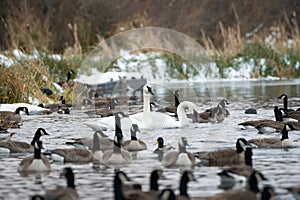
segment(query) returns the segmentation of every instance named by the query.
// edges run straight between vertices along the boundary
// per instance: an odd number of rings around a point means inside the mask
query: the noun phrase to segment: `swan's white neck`
[[[185,101],[181,102],[177,108],[177,112],[178,118],[180,122],[181,127],[188,126],[189,124],[189,119],[186,115],[186,113],[185,109],[188,108],[188,110],[192,112],[194,110],[198,111],[197,110],[197,106],[193,103],[189,101]]]
[[[144,105],[143,106],[143,110],[144,114],[151,112],[150,111],[150,94],[145,94],[144,92],[143,97]]]

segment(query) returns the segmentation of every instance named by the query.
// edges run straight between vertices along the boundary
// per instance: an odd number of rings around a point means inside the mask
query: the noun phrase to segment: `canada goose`
[[[124,188],[123,188],[125,184],[126,184],[131,181],[130,180],[126,174],[122,171],[116,171],[114,178],[114,183],[113,181],[114,189],[114,199],[117,200],[124,200],[124,192],[125,192]]]
[[[267,195],[264,193],[273,193],[273,191],[274,190],[270,191],[270,187],[265,187],[267,188],[261,192],[263,193],[259,193],[258,183],[263,180],[267,180],[266,179],[260,172],[254,170],[248,179],[246,189],[242,189],[236,190],[233,189],[216,195],[207,199],[212,200],[233,200],[238,199],[236,200],[245,199],[249,200],[258,199],[262,199],[267,200],[267,196],[271,197],[271,194]]]
[[[62,174],[61,172],[61,176],[63,176],[66,178],[67,182],[67,186],[66,188],[60,187],[55,188],[57,189],[51,190],[47,190],[46,189],[44,198],[46,199],[61,200],[78,200],[80,199],[79,195],[76,190],[75,181],[75,177],[72,168],[68,167],[66,167],[65,169],[64,167]]]
[[[241,129],[246,129],[251,126],[252,127],[256,128],[258,131],[258,133],[262,133],[260,134],[267,133],[280,132],[285,124],[285,122],[283,122],[281,114],[278,108],[278,106],[274,106],[274,114],[276,121],[267,119],[257,120],[253,120],[244,122],[237,124],[239,125]]]
[[[216,107],[208,108],[210,109],[205,110],[205,112],[209,112],[212,113],[216,112],[217,107],[220,107],[222,112],[224,115],[225,116],[226,116],[230,115],[229,111],[226,109],[226,105],[227,105],[229,104],[227,100],[226,99],[222,99],[218,104]]]
[[[22,173],[31,172],[50,172],[51,169],[50,164],[46,157],[45,158],[42,154],[41,156],[42,142],[43,141],[38,140],[34,142],[34,155],[23,159],[19,165],[18,170],[18,171]]]
[[[8,137],[2,137],[0,138],[0,142],[6,142],[10,140],[11,138],[12,137],[17,133],[13,132],[11,133],[10,133]]]
[[[103,150],[113,149],[114,145],[114,140],[109,138],[108,136],[101,131],[99,130],[94,133],[94,137],[96,133],[96,136],[99,138],[100,142],[100,149]],[[66,144],[75,146],[76,147],[80,148],[84,148],[88,147],[89,150],[93,149],[93,138],[77,138],[73,140],[75,141],[73,142],[66,142]]]
[[[74,85],[74,81],[73,83],[72,76],[76,73],[72,70],[69,70],[67,74],[66,80],[61,80],[56,82],[56,84],[57,84],[62,87],[64,86],[73,87]]]
[[[11,104],[1,104],[0,107],[0,111],[8,111],[15,112],[15,110],[19,107],[25,107],[27,108],[30,115],[36,115],[45,114],[45,112],[49,112],[49,109],[38,107],[40,106],[37,106],[25,103],[15,103]]]
[[[4,141],[0,141],[0,148],[4,149],[4,148],[11,153],[23,153],[28,152],[32,153],[34,152],[34,148],[33,146],[35,142],[39,140],[41,136],[46,135],[50,135],[42,128],[38,128],[35,133],[33,138],[31,142],[31,144],[25,143],[27,142],[23,142],[12,140]]]
[[[92,107],[92,109],[90,110],[85,111],[84,113],[88,115],[88,116],[92,118],[97,117],[105,117],[112,116],[115,109],[117,103],[117,99],[115,98],[113,98],[109,100],[110,102],[109,101],[109,106],[107,107]]]
[[[131,157],[128,151],[122,149],[123,137],[121,126],[121,118],[120,114],[122,113],[116,113],[115,116],[115,128],[114,145],[113,150],[108,150],[103,153],[102,159],[103,163],[109,165],[111,164],[116,165],[123,164],[127,164],[131,162]]]
[[[109,165],[116,165],[127,164],[131,162],[131,157],[128,151],[121,149],[123,136],[122,133],[116,133],[115,137],[114,138],[114,146],[113,150],[107,150],[103,153],[102,160],[104,164]]]
[[[46,108],[50,110],[52,112],[56,112],[58,111],[60,107],[71,107],[71,105],[70,104],[66,104],[64,97],[65,96],[60,96],[59,99],[60,103],[52,103],[44,105],[42,104],[37,105],[40,106],[42,108]]]
[[[162,170],[153,170],[150,175],[150,190],[148,191],[143,191],[139,188],[131,190],[128,191],[123,193],[124,199],[128,199],[143,200],[151,200],[156,198],[157,197],[159,188],[158,183],[159,178],[163,178],[163,174]]]
[[[266,138],[252,139],[248,140],[249,143],[254,144],[259,147],[262,148],[282,148],[291,147],[293,146],[292,142],[288,137],[288,131],[293,130],[295,130],[294,126],[290,124],[285,124],[284,127],[281,132],[282,136],[281,138]]]
[[[10,124],[16,124],[21,122],[21,118],[20,111],[22,111],[26,113],[28,116],[29,114],[29,112],[27,107],[18,107],[14,112],[6,111],[0,111],[0,118],[3,124],[4,123],[9,125]]]
[[[189,196],[187,192],[188,186],[188,182],[197,180],[194,177],[193,173],[189,171],[184,171],[181,177],[179,184],[179,188],[180,192],[178,196],[177,194],[175,197],[174,191],[171,189],[166,189],[162,190],[158,197],[159,200],[186,200],[190,199]]]
[[[97,162],[101,162],[102,158],[102,152],[100,149],[101,144],[100,143],[100,137],[98,132],[95,132],[93,136],[93,141],[92,152],[90,151],[86,148],[65,148],[48,150],[48,151],[43,154],[48,155],[50,155],[52,160],[62,162],[75,162],[82,163]]]
[[[177,115],[177,108],[180,103],[179,98],[180,93],[179,90],[175,90],[174,95],[174,105],[168,106],[164,108],[158,109],[157,112],[166,112],[175,114],[176,117]]]
[[[245,150],[245,161],[244,165],[235,165],[224,169],[219,173],[218,174],[221,178],[221,185],[226,185],[226,186],[231,182],[236,183],[234,182],[241,183],[246,182],[247,178],[250,176],[254,169],[252,167],[252,155],[253,155],[251,147],[246,147]]]
[[[186,137],[181,137],[178,143],[179,151],[170,151],[165,154],[164,155],[162,159],[162,165],[165,166],[193,166],[196,164],[194,155],[191,153],[186,151],[186,146],[188,145]]]
[[[284,111],[288,112],[295,111],[294,109],[289,109],[288,106],[288,96],[285,94],[280,94],[282,95],[278,96],[278,99],[283,99],[283,104],[284,108],[283,106]]]
[[[292,193],[296,200],[299,200],[300,198],[300,186],[295,186],[287,188],[288,191]]]
[[[282,114],[282,117],[283,121],[288,122],[300,122],[299,119],[300,121],[300,111],[294,111],[288,112],[281,108],[279,109],[281,116]]]
[[[199,158],[201,161],[201,163],[210,165],[215,166],[222,166],[232,164],[237,164],[244,163],[244,149],[248,144],[247,140],[243,138],[238,138],[236,142],[236,149],[231,148],[227,148],[219,149],[207,152],[199,152],[195,153],[195,156]]]
[[[141,140],[138,140],[136,136],[136,132],[140,132],[137,125],[136,124],[132,124],[132,126],[130,130],[131,134],[131,140],[127,140],[123,142],[122,147],[125,149],[123,150],[132,151],[139,151],[146,150],[147,148],[147,146],[145,142]]]

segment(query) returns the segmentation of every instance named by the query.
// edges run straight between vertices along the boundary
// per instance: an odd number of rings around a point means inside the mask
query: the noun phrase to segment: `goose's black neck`
[[[186,151],[186,146],[184,144],[183,146],[179,145],[179,153],[185,153]]]
[[[285,125],[281,133],[282,134],[281,141],[282,141],[289,138],[288,135],[288,130],[287,132]]]
[[[180,185],[180,195],[188,197],[188,196],[187,192],[189,179],[186,173],[184,173],[181,178]]]
[[[245,165],[253,167],[251,166],[253,165],[252,162],[252,154],[253,156],[252,149],[250,148],[246,148],[245,153]]]
[[[150,190],[157,191],[158,191],[159,185],[158,187],[158,182],[159,176],[157,172],[152,172],[150,178]]]
[[[118,174],[117,172],[114,178],[114,192],[115,200],[124,200],[123,193],[122,182],[119,177]]]
[[[274,112],[275,120],[278,121],[283,121],[283,119],[281,113],[279,111],[278,106],[275,106],[274,108]]]
[[[283,99],[284,105],[284,110],[287,111],[288,111],[288,98],[286,95]]]
[[[66,174],[67,183],[67,187],[72,188],[76,189],[75,188],[75,183],[74,185],[75,179],[74,175],[72,171],[68,171]]]
[[[34,145],[35,145],[34,148],[34,159],[41,159],[41,150],[42,146],[41,141],[36,141]]]
[[[180,103],[179,98],[179,93],[177,92],[176,91],[174,96],[175,98],[175,105],[177,108]]]
[[[240,143],[242,142],[239,138],[236,143],[236,151],[238,154],[243,152],[244,150],[244,149],[241,145]],[[245,145],[247,143],[246,141]]]
[[[131,129],[131,140],[137,140],[136,133],[136,131]]]
[[[258,181],[256,177],[254,176],[256,176],[255,173],[252,173],[249,178],[248,182],[249,188],[252,192],[257,193],[259,192],[258,183]]]

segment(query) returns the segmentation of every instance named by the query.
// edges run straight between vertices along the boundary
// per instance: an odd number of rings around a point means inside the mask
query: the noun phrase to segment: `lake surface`
[[[231,104],[227,106],[231,114],[220,124],[192,124],[189,128],[148,131],[143,131],[137,136],[148,144],[148,150],[137,153],[137,159],[127,166],[122,168],[131,179],[142,184],[144,190],[148,190],[149,176],[153,169],[162,168],[166,178],[159,181],[160,189],[171,187],[178,193],[179,181],[183,169],[173,168],[163,168],[152,152],[156,147],[155,141],[158,136],[163,136],[166,142],[176,147],[180,137],[187,137],[190,145],[188,150],[192,152],[209,150],[226,147],[235,147],[236,138],[243,137],[247,139],[265,137],[280,137],[280,134],[266,135],[259,135],[256,130],[240,130],[236,123],[254,119],[273,119],[273,106],[277,105],[282,106],[282,101],[276,98],[283,93],[289,94],[289,106],[295,108],[300,107],[300,80],[290,81],[250,81],[193,83],[152,84],[157,97],[152,98],[161,106],[173,103],[173,96],[170,89],[180,89],[181,100],[191,100],[199,106],[199,112],[215,104],[225,96]],[[0,185],[0,199],[28,199],[35,194],[44,194],[44,190],[67,185],[65,180],[58,175],[65,166],[71,166],[74,170],[76,178],[75,183],[81,199],[113,199],[113,181],[114,169],[101,166],[95,169],[92,164],[51,163],[52,170],[50,174],[42,176],[31,175],[24,177],[17,172],[17,168],[22,158],[29,156],[22,154],[12,154],[8,155],[0,155],[1,164]],[[276,195],[275,199],[293,199],[293,196],[285,189],[291,186],[300,185],[300,175],[299,171],[300,159],[300,131],[292,131],[289,135],[297,147],[286,150],[280,149],[253,149],[253,167],[260,171],[269,179],[268,183],[275,187]],[[63,144],[72,138],[85,137],[92,137],[93,130],[81,123],[90,120],[86,114],[79,110],[72,110],[72,115],[61,115],[56,113],[40,116],[24,116],[23,126],[19,129],[11,129],[10,132],[17,132],[13,139],[30,142],[37,128],[42,127],[52,135],[42,137],[45,149],[69,147]],[[221,181],[217,175],[223,167],[214,167],[196,166],[193,171],[197,181],[189,183],[188,193],[193,197],[202,197],[211,196],[223,191],[219,186]],[[244,110],[251,107],[257,109],[258,115],[245,115]],[[124,132],[125,139],[130,139],[129,132]],[[111,137],[115,134],[111,131],[105,132]]]

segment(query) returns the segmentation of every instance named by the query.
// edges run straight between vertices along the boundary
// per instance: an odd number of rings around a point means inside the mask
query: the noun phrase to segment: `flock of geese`
[[[177,148],[165,143],[163,137],[158,137],[156,141],[158,146],[153,152],[161,163],[162,167],[190,168],[182,172],[179,184],[179,193],[177,194],[170,188],[161,189],[157,181],[164,177],[162,169],[153,170],[150,175],[150,191],[143,191],[141,185],[130,179],[126,173],[119,169],[132,163],[132,154],[139,151],[148,150],[146,142],[138,139],[137,133],[143,130],[182,128],[190,126],[196,123],[220,123],[230,114],[226,107],[228,103],[224,98],[217,106],[198,113],[198,107],[190,101],[179,101],[179,92],[175,91],[175,105],[153,111],[152,104],[150,97],[154,94],[150,85],[146,84],[143,88],[143,112],[127,115],[116,108],[117,100],[113,99],[102,99],[102,103],[91,100],[84,100],[83,106],[96,105],[100,107],[90,111],[85,111],[88,115],[97,114],[103,107],[101,117],[90,120],[84,124],[95,131],[92,138],[78,138],[65,143],[74,146],[74,148],[49,149],[42,152],[43,146],[42,137],[49,135],[45,129],[41,128],[37,129],[30,143],[10,139],[15,135],[11,133],[8,137],[0,138],[0,153],[27,153],[32,154],[21,161],[17,170],[22,174],[39,173],[49,173],[51,169],[50,160],[67,163],[91,163],[116,168],[113,184],[114,188],[114,199],[119,200],[131,199],[156,200],[190,199],[188,192],[188,183],[195,180],[192,169],[200,165],[207,166],[223,166],[223,170],[218,174],[221,178],[221,182],[227,183],[244,182],[246,186],[240,189],[232,189],[208,198],[200,197],[191,199],[256,199],[267,200],[272,198],[275,194],[273,186],[265,184],[263,188],[259,188],[259,183],[267,179],[262,173],[253,168],[252,163],[253,148],[287,148],[294,146],[288,135],[288,131],[299,130],[300,110],[295,111],[288,108],[288,97],[284,94],[277,98],[283,99],[284,108],[274,107],[275,120],[264,119],[239,123],[242,129],[254,126],[261,134],[277,132],[281,133],[281,138],[268,138],[251,139],[237,138],[235,142],[235,148],[224,148],[203,152],[187,152],[188,141],[186,137],[180,137]],[[65,114],[70,114],[70,108],[61,96],[61,104],[44,106],[39,107],[24,103],[12,104],[2,104],[0,107],[1,129],[4,133],[9,128],[19,128],[22,124],[20,111],[28,115],[35,114],[45,114],[55,111]],[[67,181],[67,187],[54,190],[47,190],[44,195],[35,195],[31,199],[56,199],[73,200],[80,199],[75,186],[75,176],[71,167],[65,167],[62,173]],[[288,189],[299,198],[300,188],[296,186]],[[123,130],[130,130],[131,138],[124,141]],[[110,138],[105,134],[105,130],[114,130],[114,137]]]

